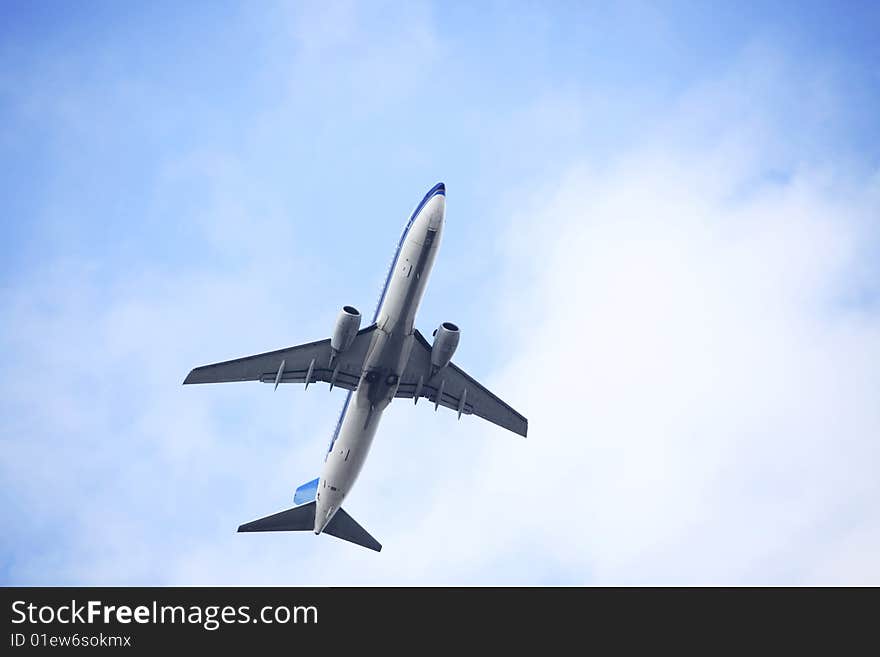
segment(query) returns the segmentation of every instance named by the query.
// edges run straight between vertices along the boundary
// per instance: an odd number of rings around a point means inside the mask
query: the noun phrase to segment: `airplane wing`
[[[331,368],[330,363],[330,338],[314,342],[265,353],[199,367],[192,370],[184,380],[184,384],[250,381],[260,381],[266,383],[307,383],[323,381],[352,391],[357,387],[376,324],[359,330],[350,347],[336,357]]]
[[[416,329],[414,346],[395,397],[418,399],[422,397],[429,399],[433,403],[452,409],[460,414],[473,414],[524,437],[527,435],[528,423],[527,419],[517,412],[453,363],[450,363],[431,378],[431,346],[420,332]]]

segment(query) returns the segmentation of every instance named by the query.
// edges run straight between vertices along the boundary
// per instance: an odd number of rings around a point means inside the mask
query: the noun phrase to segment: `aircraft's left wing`
[[[431,403],[449,408],[461,414],[473,414],[525,437],[527,434],[528,420],[454,364],[450,363],[431,377],[431,346],[420,332],[416,329],[414,346],[395,397],[410,398],[427,398]]]
[[[307,383],[323,381],[352,391],[357,387],[376,324],[359,330],[350,347],[336,357],[331,368],[330,361],[331,351],[329,338],[315,342],[195,368],[189,374],[183,383],[188,384],[247,381],[255,380],[267,383]]]

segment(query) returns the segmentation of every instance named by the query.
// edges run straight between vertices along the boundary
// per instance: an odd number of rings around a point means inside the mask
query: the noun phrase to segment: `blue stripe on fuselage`
[[[429,201],[436,195],[440,194],[445,196],[445,187],[444,183],[440,182],[433,187],[424,197],[412,213],[405,227],[397,246],[393,260],[371,323],[375,323],[378,319],[378,315],[384,301],[401,250],[409,231],[420,212]],[[345,401],[325,457],[325,462],[327,457],[331,452],[336,441],[347,409],[354,391],[349,391]]]

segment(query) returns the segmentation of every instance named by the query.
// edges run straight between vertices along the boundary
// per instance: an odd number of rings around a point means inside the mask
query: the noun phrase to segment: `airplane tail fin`
[[[314,531],[316,502],[313,501],[239,526],[238,532],[289,531]],[[336,512],[328,525],[324,528],[323,533],[329,534],[338,538],[367,548],[379,552],[382,546],[348,514],[341,508]]]
[[[319,481],[319,477],[300,486],[296,489],[294,497],[294,504],[301,504],[315,500]]]

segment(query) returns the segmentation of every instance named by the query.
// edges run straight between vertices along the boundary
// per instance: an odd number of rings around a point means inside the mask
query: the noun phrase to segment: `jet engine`
[[[436,372],[444,367],[450,362],[459,342],[460,336],[459,328],[454,324],[450,322],[443,322],[434,332],[434,340],[431,352],[431,358],[432,372]]]
[[[345,351],[350,347],[354,340],[360,327],[361,319],[361,315],[357,309],[351,306],[344,305],[338,316],[333,334],[331,338],[331,352],[334,356]]]

